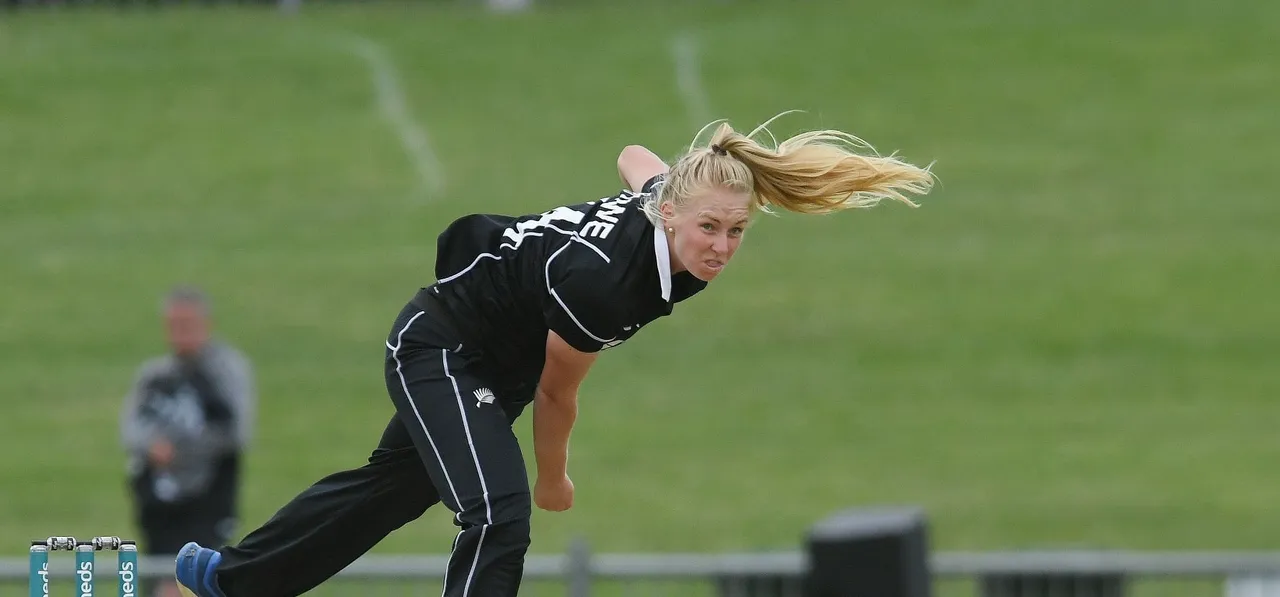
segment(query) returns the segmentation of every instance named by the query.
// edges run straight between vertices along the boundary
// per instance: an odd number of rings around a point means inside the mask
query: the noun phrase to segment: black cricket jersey
[[[547,332],[553,330],[579,351],[596,352],[619,345],[655,319],[671,314],[674,305],[701,291],[707,284],[686,272],[672,274],[666,234],[651,222],[640,206],[662,182],[661,175],[646,182],[638,193],[626,189],[615,196],[522,216],[472,214],[455,220],[438,237],[435,273],[438,281],[426,290],[444,309],[464,345],[476,350],[511,383],[536,383],[544,364]]]

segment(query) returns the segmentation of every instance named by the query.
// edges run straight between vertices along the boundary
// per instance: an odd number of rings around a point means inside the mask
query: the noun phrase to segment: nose
[[[718,255],[725,255],[728,251],[729,244],[727,235],[723,234],[719,234],[713,239],[712,250]]]

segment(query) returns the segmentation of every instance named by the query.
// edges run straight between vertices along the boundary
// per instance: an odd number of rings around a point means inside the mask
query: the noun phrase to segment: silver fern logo
[[[488,388],[479,388],[473,392],[473,393],[477,400],[477,409],[483,404],[492,404],[495,399],[494,394]]]

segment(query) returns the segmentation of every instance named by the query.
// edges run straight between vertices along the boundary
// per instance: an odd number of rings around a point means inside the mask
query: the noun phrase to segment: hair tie
[[[726,150],[718,144],[712,144],[710,147],[713,153],[723,156],[727,156],[728,154]]]

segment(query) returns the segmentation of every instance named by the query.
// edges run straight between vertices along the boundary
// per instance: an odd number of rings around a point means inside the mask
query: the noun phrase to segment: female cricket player
[[[706,143],[696,142],[669,167],[643,146],[626,146],[617,159],[618,172],[627,188],[614,196],[518,217],[477,213],[455,220],[438,236],[434,284],[420,289],[397,316],[386,339],[385,379],[396,412],[365,465],[320,479],[237,544],[214,549],[189,542],[176,558],[176,577],[186,594],[201,597],[280,597],[300,595],[339,572],[389,534],[439,502],[451,511],[459,528],[445,577],[444,597],[505,597],[517,595],[530,538],[532,504],[549,511],[564,511],[573,505],[574,487],[567,473],[567,446],[577,414],[578,388],[601,351],[619,344],[700,291],[723,271],[741,244],[754,213],[776,209],[815,215],[871,206],[886,198],[916,205],[906,194],[927,194],[934,180],[930,171],[890,157],[859,155],[860,139],[838,131],[805,132],[770,148],[754,139],[765,125],[746,135],[721,122]],[[512,423],[531,404],[537,478],[532,489]]]

